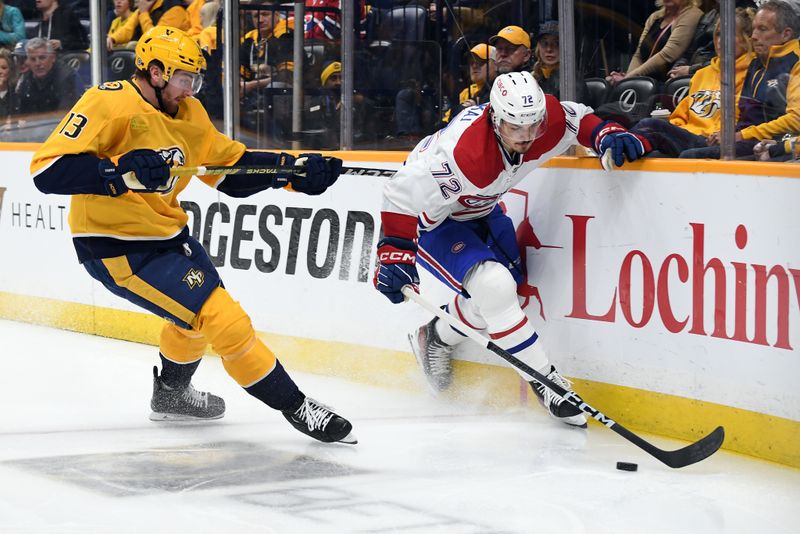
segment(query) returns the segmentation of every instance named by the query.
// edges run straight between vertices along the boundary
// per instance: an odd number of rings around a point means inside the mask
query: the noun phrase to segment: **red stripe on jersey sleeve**
[[[593,114],[588,114],[581,119],[577,139],[580,144],[589,148],[594,148],[592,142],[591,135],[594,129],[604,120]]]
[[[410,215],[388,212],[382,212],[381,217],[384,235],[388,237],[398,237],[411,240],[416,239],[417,235],[417,218]]]

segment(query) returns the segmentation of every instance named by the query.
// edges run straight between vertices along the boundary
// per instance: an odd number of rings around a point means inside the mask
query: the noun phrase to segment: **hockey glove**
[[[379,264],[375,272],[373,282],[376,289],[382,293],[393,303],[401,303],[405,300],[401,289],[407,285],[411,285],[414,290],[418,292],[419,278],[415,263],[416,259],[417,245],[411,240],[395,237],[385,237],[379,241],[377,252]]]
[[[101,160],[98,167],[100,176],[104,179],[104,186],[110,196],[119,196],[129,190],[139,192],[165,192],[171,190],[178,177],[170,177],[170,167],[158,153],[150,149],[138,149],[125,153],[120,159],[116,167],[110,159]]]
[[[597,126],[593,133],[595,151],[598,153],[603,168],[607,171],[611,171],[615,167],[621,167],[625,162],[626,157],[629,162],[633,162],[652,150],[650,143],[645,137],[627,130],[621,125],[611,121],[605,121]]]
[[[319,195],[336,182],[341,172],[342,164],[342,160],[333,157],[325,158],[318,154],[309,153],[303,154],[294,162],[295,168],[294,175],[291,180],[292,188],[296,191],[311,195]]]
[[[294,170],[287,170],[285,171],[277,172],[272,179],[271,187],[276,188],[282,188],[289,184],[294,174]],[[279,167],[293,167],[296,161],[295,157],[289,154],[281,152],[278,156],[276,164]]]

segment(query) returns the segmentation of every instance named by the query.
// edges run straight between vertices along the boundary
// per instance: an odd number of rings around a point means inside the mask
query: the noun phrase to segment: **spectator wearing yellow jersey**
[[[220,6],[218,2],[213,1],[209,2],[204,2],[199,12],[202,28],[201,32],[194,36],[201,49],[209,53],[216,48],[216,40],[217,30],[216,21]]]
[[[190,27],[187,31],[187,34],[191,36],[195,36],[201,33],[205,26],[203,25],[201,11],[203,7],[207,2],[206,0],[185,0],[186,8],[190,23]]]
[[[143,33],[157,25],[170,26],[186,31],[190,28],[190,22],[187,10],[181,0],[138,0],[138,8],[132,16],[128,18],[122,26],[108,36],[106,44],[110,47],[122,46],[132,41],[136,41],[137,31]]]
[[[118,46],[134,45],[141,35],[141,30],[137,27],[134,32],[133,39],[125,43],[117,43],[111,36],[126,24],[125,23],[136,14],[133,8],[133,0],[114,0],[114,10],[115,18],[111,21],[107,35],[107,49],[110,50]]]
[[[713,57],[709,66],[699,69],[691,79],[687,95],[676,107],[669,117],[668,122],[661,119],[643,119],[630,130],[649,139],[654,151],[648,157],[678,157],[682,152],[692,149],[707,148],[707,138],[721,129],[720,105],[721,101],[721,78],[719,57]],[[748,67],[755,57],[750,36],[753,25],[753,10],[738,8],[736,12],[736,58],[735,91],[738,98],[741,93]],[[714,35],[714,45],[718,56],[720,52],[720,30],[718,21]]]

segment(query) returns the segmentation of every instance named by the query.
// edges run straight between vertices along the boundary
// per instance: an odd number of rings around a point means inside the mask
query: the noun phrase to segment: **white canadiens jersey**
[[[578,143],[589,147],[592,130],[603,121],[592,113],[592,109],[579,103],[561,102],[549,94],[546,98],[547,115],[546,128],[527,153],[511,155],[504,149],[495,135],[487,105],[470,107],[463,111],[445,128],[423,139],[410,154],[405,164],[389,181],[384,190],[384,203],[382,216],[385,234],[413,239],[417,235],[410,235],[412,217],[416,219],[420,231],[426,231],[434,228],[447,218],[462,221],[483,217],[491,212],[503,195],[539,166]]]

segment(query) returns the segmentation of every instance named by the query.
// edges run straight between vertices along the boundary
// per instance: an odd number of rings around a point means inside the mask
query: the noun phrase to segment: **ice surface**
[[[392,391],[320,376],[293,374],[305,393],[331,405],[353,422],[359,445],[318,444],[291,428],[281,416],[244,393],[225,373],[218,358],[206,358],[194,379],[195,386],[223,396],[229,406],[225,419],[202,424],[169,424],[148,422],[152,364],[158,361],[155,347],[0,320],[0,401],[4,411],[0,424],[0,533],[138,533],[142,532],[247,533],[602,533],[751,533],[799,533],[800,471],[721,451],[704,462],[677,471],[668,468],[608,430],[594,425],[586,431],[565,427],[537,409],[494,410],[481,406],[435,400],[425,393]],[[617,460],[640,464],[636,473],[615,470]],[[677,448],[681,443],[647,435],[662,448]]]

